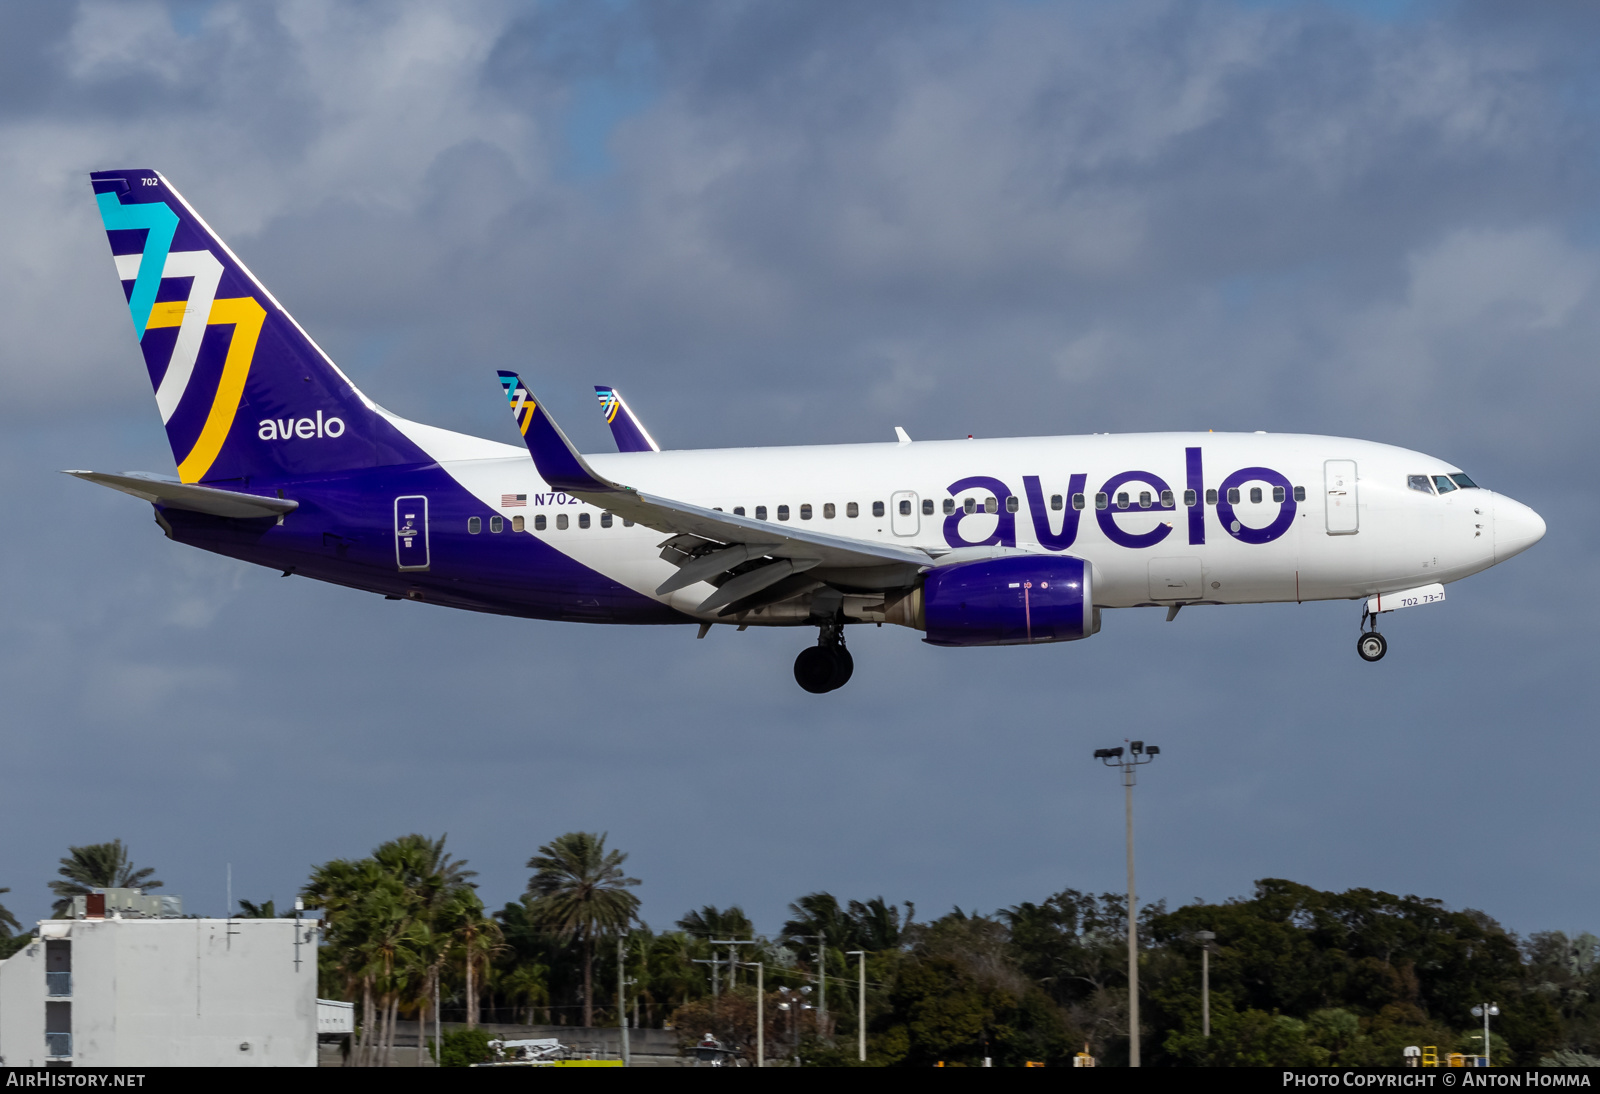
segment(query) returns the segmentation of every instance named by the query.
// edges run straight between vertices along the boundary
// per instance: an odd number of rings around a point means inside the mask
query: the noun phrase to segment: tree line
[[[523,895],[492,912],[483,903],[466,862],[445,851],[445,837],[403,836],[356,860],[335,859],[314,868],[300,895],[325,920],[318,989],[324,997],[354,1001],[359,1017],[351,1063],[388,1064],[395,1025],[401,1019],[477,1028],[485,1024],[672,1027],[686,1047],[710,1031],[736,1055],[751,1060],[756,1042],[756,966],[761,968],[763,1036],[769,1058],[818,1065],[856,1065],[859,974],[866,976],[867,1066],[1068,1064],[1085,1049],[1104,1066],[1126,1063],[1129,1035],[1124,898],[1069,890],[984,914],[959,909],[921,920],[912,904],[838,899],[825,891],[799,897],[776,936],[762,935],[739,907],[701,906],[659,932],[640,920],[636,880],[603,834],[567,833],[538,848]],[[1359,889],[1334,894],[1282,879],[1263,879],[1248,897],[1169,909],[1161,902],[1140,907],[1141,1030],[1145,1065],[1396,1066],[1406,1045],[1480,1053],[1483,1025],[1469,1013],[1479,1003],[1498,1003],[1490,1043],[1496,1064],[1600,1064],[1600,938],[1548,930],[1521,939],[1478,910],[1450,911],[1438,900]],[[158,887],[152,869],[135,870],[121,842],[71,848],[51,886],[61,916],[74,896],[100,886]],[[1200,968],[1202,946],[1209,945],[1211,1035],[1202,1031]],[[0,905],[0,955],[27,940],[14,916]],[[241,915],[273,916],[273,903],[239,902]]]

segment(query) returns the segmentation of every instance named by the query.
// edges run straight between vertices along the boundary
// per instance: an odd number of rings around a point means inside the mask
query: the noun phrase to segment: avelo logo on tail
[[[177,461],[179,477],[184,483],[200,482],[215,461],[231,431],[249,375],[266,310],[253,296],[215,299],[224,266],[209,250],[171,251],[180,216],[163,200],[126,203],[118,189],[127,189],[125,181],[96,193],[96,200],[123,282],[132,282],[128,298],[130,313],[153,379],[158,366],[146,337],[153,330],[179,328],[163,366],[155,394],[164,423],[170,424],[190,386],[208,326],[233,326],[224,362],[201,427],[187,454]],[[189,280],[189,291],[185,299],[161,300],[163,282],[174,282]],[[159,188],[158,178],[138,178],[141,184]],[[142,242],[134,236],[142,230]]]

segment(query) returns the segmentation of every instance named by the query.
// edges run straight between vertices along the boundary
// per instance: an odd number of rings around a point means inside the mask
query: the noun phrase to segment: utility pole
[[[757,974],[756,1025],[756,1067],[764,1067],[764,963],[758,962],[753,964]]]
[[[626,1013],[625,939],[619,935],[617,945],[618,973],[618,1016],[620,1043],[620,1056],[624,1067],[631,1066],[631,1058],[629,1036]]]
[[[1141,1067],[1138,977],[1137,914],[1134,859],[1133,820],[1133,790],[1136,767],[1151,762],[1160,751],[1157,746],[1146,747],[1143,741],[1131,741],[1127,760],[1121,747],[1095,750],[1094,758],[1100,759],[1108,766],[1121,767],[1125,794],[1127,871],[1128,875],[1127,938],[1129,975],[1130,1067]]]
[[[858,1059],[863,1062],[866,1060],[866,1028],[865,995],[866,984],[865,971],[865,951],[847,951],[846,956],[859,956],[858,1019]]]
[[[1210,1033],[1209,980],[1209,954],[1214,945],[1215,933],[1208,931],[1201,931],[1196,934],[1197,939],[1201,942],[1202,962],[1202,1010],[1203,1036],[1209,1039]]]

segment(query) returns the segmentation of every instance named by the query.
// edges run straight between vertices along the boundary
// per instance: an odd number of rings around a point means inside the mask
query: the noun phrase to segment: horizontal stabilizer
[[[142,473],[111,474],[80,470],[70,470],[63,473],[126,493],[161,507],[198,512],[226,518],[244,519],[282,516],[299,508],[298,501],[244,494],[231,491],[189,484]]]

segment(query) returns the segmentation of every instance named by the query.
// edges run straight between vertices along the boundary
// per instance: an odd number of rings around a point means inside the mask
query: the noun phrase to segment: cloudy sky
[[[0,886],[20,919],[47,914],[47,882],[67,845],[121,838],[199,913],[222,914],[229,863],[236,897],[290,899],[311,865],[411,831],[448,834],[494,906],[520,893],[537,845],[571,829],[607,831],[643,881],[644,916],[659,928],[700,903],[743,904],[768,932],[802,892],[914,901],[923,915],[1123,885],[1121,787],[1089,754],[1134,735],[1164,748],[1138,787],[1141,894],[1175,903],[1244,895],[1260,876],[1424,895],[1483,910],[1515,930],[1600,930],[1596,634],[1594,437],[1600,306],[1600,11],[1588,4],[972,3],[51,3],[11,4],[0,46],[0,385],[0,473],[9,533],[0,538]],[[1386,661],[1357,660],[1355,603],[1112,612],[1092,642],[1021,650],[940,650],[893,626],[854,634],[855,680],[826,698],[802,694],[790,673],[806,632],[599,628],[472,616],[315,584],[167,543],[140,502],[58,476],[59,468],[173,470],[89,190],[87,171],[128,166],[162,170],[369,395],[405,416],[510,441],[494,369],[521,369],[584,448],[609,450],[589,385],[617,383],[667,448],[886,440],[898,424],[918,438],[1180,429],[1303,431],[1370,438],[1434,453],[1543,513],[1551,532],[1530,554],[1451,588],[1447,604],[1389,617]]]

